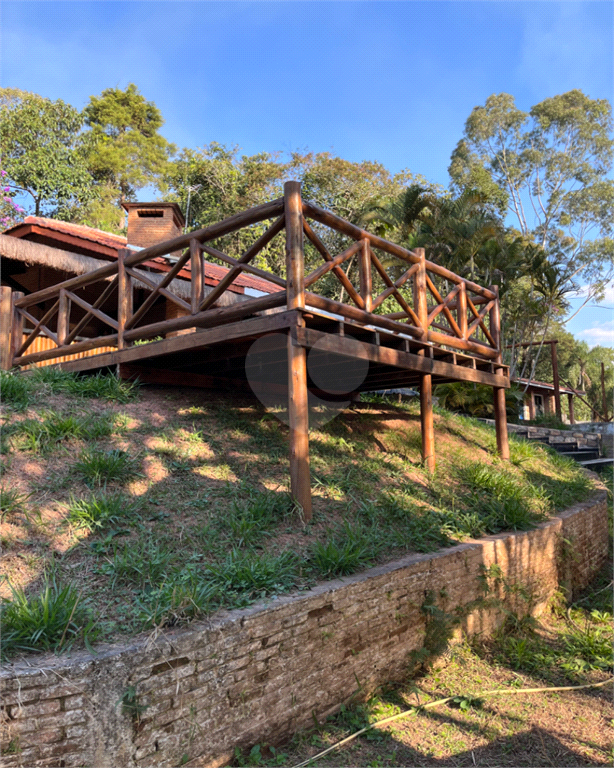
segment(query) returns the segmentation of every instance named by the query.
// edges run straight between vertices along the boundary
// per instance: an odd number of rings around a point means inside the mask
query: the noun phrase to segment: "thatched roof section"
[[[68,272],[74,275],[81,275],[107,265],[108,262],[50,247],[45,245],[8,235],[0,234],[0,257],[22,262],[30,266],[34,265],[45,266],[60,271]]]
[[[0,234],[0,257],[22,262],[29,266],[37,265],[64,272],[74,275],[79,275],[87,273],[108,265],[109,262],[78,254],[73,253],[16,237]],[[174,279],[167,288],[179,297],[189,301],[191,294],[190,283],[184,280]],[[226,291],[215,304],[222,306],[232,304],[251,297]],[[148,272],[143,272],[149,281],[159,284],[164,278],[164,273]],[[151,287],[137,280],[134,285],[151,292]],[[205,296],[213,290],[210,286],[205,286],[204,292]]]

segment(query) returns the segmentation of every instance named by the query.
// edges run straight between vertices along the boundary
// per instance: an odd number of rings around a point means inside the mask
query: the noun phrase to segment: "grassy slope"
[[[430,478],[421,467],[419,419],[415,407],[375,402],[360,404],[311,434],[311,462],[314,493],[314,522],[305,529],[288,496],[287,428],[257,402],[185,389],[149,388],[133,393],[112,379],[81,379],[41,369],[26,380],[3,374],[3,504],[2,527],[4,596],[11,597],[11,587],[25,588],[27,596],[15,593],[4,615],[6,654],[25,647],[54,648],[81,640],[89,619],[97,620],[89,639],[108,639],[157,626],[167,626],[221,606],[241,606],[268,594],[307,586],[318,579],[351,572],[411,551],[427,552],[466,538],[509,529],[522,529],[590,494],[592,482],[574,463],[527,443],[513,442],[511,465],[496,460],[494,431],[480,423],[440,411],[435,416],[438,472]],[[33,644],[27,637],[43,610],[42,599],[54,613],[55,627]]]

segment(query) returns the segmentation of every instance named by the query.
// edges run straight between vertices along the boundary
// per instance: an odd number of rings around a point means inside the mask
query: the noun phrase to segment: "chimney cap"
[[[158,209],[163,210],[171,210],[175,219],[175,223],[179,228],[183,229],[185,225],[185,219],[181,210],[177,203],[163,202],[158,203],[154,202],[140,203],[142,202],[124,202],[120,204],[130,215],[130,211],[135,209],[146,210]]]

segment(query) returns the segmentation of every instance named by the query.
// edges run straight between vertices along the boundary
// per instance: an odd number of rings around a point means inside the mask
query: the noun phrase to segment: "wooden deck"
[[[311,515],[308,440],[308,392],[319,392],[307,367],[307,352],[317,346],[328,377],[343,379],[344,369],[357,359],[368,360],[368,368],[354,392],[410,386],[420,390],[424,461],[431,471],[435,464],[432,406],[432,384],[453,381],[469,381],[493,386],[498,445],[502,458],[508,457],[504,391],[509,385],[509,371],[501,362],[498,288],[484,288],[426,260],[423,250],[407,251],[301,199],[299,183],[287,182],[284,198],[242,213],[207,228],[137,252],[120,251],[118,262],[26,296],[3,287],[0,311],[2,321],[1,356],[2,368],[22,367],[87,351],[89,356],[59,363],[64,370],[89,372],[114,367],[124,377],[164,383],[248,390],[259,372],[245,367],[250,347],[260,337],[278,333],[267,361],[282,366],[288,375],[278,385],[287,396],[290,431],[291,489],[307,521]],[[267,279],[275,292],[219,308],[216,303],[242,271]],[[238,261],[211,245],[222,236],[268,220],[274,221]],[[285,231],[286,279],[251,265],[255,256]],[[139,266],[149,259],[178,251],[183,254],[161,282],[153,282]],[[204,295],[205,254],[231,267],[218,286]],[[340,255],[330,255],[317,233],[327,226],[344,236],[349,245]],[[310,290],[318,281],[334,277],[343,288],[348,302],[336,301]],[[191,270],[189,303],[169,289],[174,278],[189,262]],[[162,303],[178,305],[180,317],[156,321],[155,310]],[[28,349],[39,336],[50,338],[57,348],[29,353]],[[321,263],[306,274],[306,242],[311,244],[308,259],[319,258]],[[135,284],[149,285],[149,294],[135,302]],[[406,269],[391,276],[383,263],[407,264]],[[384,312],[394,300],[399,311]],[[162,340],[134,345],[163,335]],[[357,273],[357,287],[349,278]],[[113,346],[116,351],[95,352]]]

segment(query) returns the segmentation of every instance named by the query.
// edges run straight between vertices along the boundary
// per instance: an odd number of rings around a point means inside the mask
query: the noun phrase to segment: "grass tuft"
[[[83,479],[88,486],[105,486],[110,482],[122,482],[137,474],[136,461],[126,451],[115,449],[106,451],[96,448],[89,448],[82,452],[78,461],[74,466],[75,470]]]
[[[92,495],[88,498],[77,498],[71,495],[68,505],[67,521],[78,529],[85,529],[92,532],[111,525],[115,525],[133,516],[140,506],[136,501],[120,493]]]
[[[52,580],[46,582],[42,591],[38,595],[26,596],[23,590],[11,587],[12,599],[4,601],[0,609],[2,632],[0,643],[3,660],[21,652],[52,650],[56,652],[67,650],[78,640],[82,639],[88,647],[96,638],[94,622],[89,618],[86,607],[78,591],[71,585],[62,586]]]

